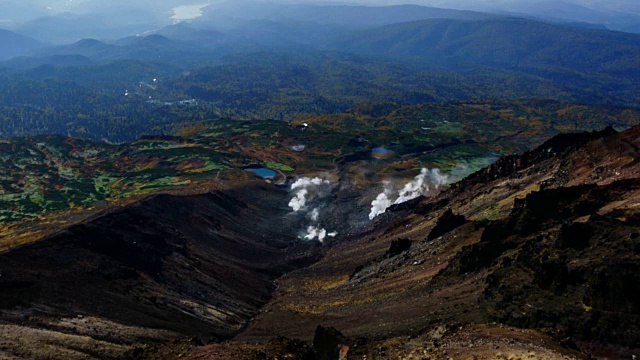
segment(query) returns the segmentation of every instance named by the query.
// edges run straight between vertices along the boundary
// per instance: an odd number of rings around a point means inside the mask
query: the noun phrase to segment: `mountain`
[[[594,26],[603,26],[611,30],[639,33],[640,28],[640,9],[635,1],[618,0],[614,1],[585,1],[573,0],[551,1],[546,0],[534,1],[483,1],[451,0],[433,1],[428,2],[436,6],[457,9],[467,9],[503,15],[535,18],[539,20],[567,23],[575,23],[590,24]]]
[[[283,4],[267,2],[246,1],[228,2],[210,5],[203,9],[203,15],[192,22],[198,27],[208,23],[214,23],[219,26],[234,27],[246,21],[257,20],[267,20],[279,22],[304,22],[323,25],[332,25],[347,28],[358,28],[371,27],[418,20],[439,18],[460,19],[479,19],[491,17],[493,15],[478,12],[455,10],[413,5],[375,6],[295,4]]]
[[[21,58],[5,65],[17,70],[1,85],[0,104],[4,105],[2,135],[21,136],[49,133],[87,137],[100,141],[129,142],[144,134],[158,134],[173,121],[195,122],[207,119],[229,118],[244,119],[289,119],[301,113],[313,114],[342,112],[363,102],[394,102],[404,105],[432,102],[486,98],[517,99],[549,99],[577,103],[632,107],[640,107],[640,71],[636,65],[640,56],[638,35],[557,25],[524,19],[501,18],[481,21],[433,20],[391,25],[362,32],[354,31],[339,35],[329,27],[318,27],[317,31],[306,31],[309,24],[258,22],[202,46],[202,40],[219,34],[187,26],[165,29],[166,34],[194,40],[179,40],[158,34],[127,38],[111,43],[87,39],[72,44],[39,50],[36,59]],[[194,99],[193,107],[170,110],[162,105]]]
[[[635,359],[640,352],[640,89],[640,35],[606,30],[588,23],[563,23],[565,3],[553,8],[559,17],[546,21],[404,5],[387,7],[231,1],[205,5],[203,17],[166,27],[172,0],[144,1],[150,18],[103,3],[112,12],[55,15],[26,24],[27,35],[50,29],[47,40],[75,39],[69,44],[43,47],[0,63],[0,359],[244,359],[384,359]],[[52,7],[90,10],[94,1],[52,2]],[[76,36],[90,27],[93,31],[77,42]],[[576,21],[590,14],[578,8]]]
[[[0,67],[8,68],[16,70],[21,70],[37,68],[43,66],[66,67],[79,67],[92,65],[93,63],[89,58],[79,55],[53,55],[46,57],[30,57],[26,56],[16,57],[0,63]]]
[[[143,33],[157,27],[160,23],[148,13],[127,7],[118,9],[114,8],[95,13],[91,12],[77,14],[68,12],[37,18],[17,25],[16,30],[22,33],[57,45],[75,42],[85,38],[108,39],[115,39],[131,35]]]
[[[640,35],[572,27],[519,18],[499,18],[487,20],[471,21],[449,20],[430,20],[392,25],[350,36],[336,44],[337,48],[371,56],[402,57],[416,58],[428,63],[462,65],[471,63],[481,65],[517,68],[536,67],[557,67],[580,71],[603,71],[616,72],[637,76],[633,62],[640,52]]]
[[[220,340],[236,334],[269,298],[275,286],[273,281],[281,275],[308,264],[314,260],[320,247],[313,243],[292,245],[295,239],[292,235],[284,236],[282,230],[288,228],[284,209],[277,210],[255,203],[256,198],[281,202],[286,190],[275,192],[263,185],[255,184],[238,191],[233,190],[219,191],[191,197],[160,196],[147,199],[133,206],[99,215],[96,219],[68,229],[58,235],[28,246],[22,250],[5,254],[0,270],[0,287],[3,291],[0,304],[3,313],[19,306],[41,305],[48,309],[39,314],[32,330],[17,325],[21,332],[35,344],[45,340],[38,328],[53,320],[61,326],[48,332],[57,349],[32,347],[21,349],[13,348],[18,337],[2,335],[4,350],[26,359],[65,353],[68,358],[121,356],[127,351],[151,342],[167,341],[183,334]],[[94,350],[79,343],[103,332],[108,340],[88,340]],[[102,319],[99,328],[94,328],[93,319]],[[244,222],[248,218],[253,219],[250,227]],[[3,321],[14,322],[9,314]],[[0,328],[8,329],[4,322]],[[64,335],[69,330],[74,335]]]
[[[177,40],[186,41],[199,44],[200,46],[209,47],[221,42],[225,39],[225,35],[219,31],[211,30],[202,30],[191,27],[184,23],[181,23],[173,25],[167,26],[157,31],[156,34],[172,39]]]
[[[4,29],[0,29],[0,44],[2,44],[2,51],[0,54],[0,61],[10,59],[14,57],[28,55],[47,45],[39,41]]]
[[[438,19],[396,24],[362,30],[346,30],[341,26],[291,21],[256,20],[243,22],[241,26],[221,32],[192,23],[166,27],[151,35],[126,37],[112,42],[87,39],[68,45],[52,47],[38,51],[34,60],[26,59],[5,65],[17,69],[43,65],[68,68],[79,55],[98,65],[127,60],[137,60],[182,69],[185,75],[171,78],[149,96],[163,102],[193,98],[209,108],[210,112],[238,118],[277,118],[303,112],[341,112],[361,101],[394,101],[405,104],[489,97],[512,99],[541,98],[583,103],[638,107],[640,72],[636,64],[640,58],[639,35],[543,22],[518,18],[491,18],[478,20]],[[130,82],[110,91],[119,93],[140,85],[141,78],[132,78]],[[132,141],[140,132],[129,138],[110,141]],[[96,83],[95,88],[105,89]]]
[[[564,88],[580,87],[592,89],[586,97],[579,97],[579,102],[592,102],[588,98],[596,93],[620,94],[633,92],[634,83],[640,80],[640,73],[635,65],[640,57],[640,35],[602,30],[588,29],[518,18],[500,18],[496,19],[473,21],[447,20],[430,20],[392,25],[362,32],[356,35],[347,35],[343,40],[335,42],[331,48],[371,57],[404,62],[419,67],[440,66],[466,73],[483,72],[489,68],[513,71],[526,74],[550,81]],[[595,101],[605,103],[609,100],[600,99]]]
[[[265,358],[259,354],[302,359],[334,347],[354,358],[397,358],[419,353],[421,357],[464,356],[490,359],[509,354],[531,354],[548,359],[600,357],[624,358],[638,350],[640,308],[635,300],[640,278],[640,229],[638,225],[640,125],[620,133],[611,128],[600,131],[559,135],[520,155],[510,155],[443,189],[395,206],[369,221],[369,205],[383,189],[365,186],[383,180],[373,173],[363,176],[365,164],[386,160],[354,157],[333,162],[338,168],[318,173],[317,189],[308,184],[309,200],[323,224],[337,227],[338,237],[321,242],[300,240],[295,229],[304,229],[310,217],[290,211],[289,202],[297,197],[295,184],[312,183],[312,178],[283,177],[285,184],[225,177],[171,194],[155,194],[118,207],[96,209],[84,219],[65,212],[56,224],[64,229],[0,254],[0,313],[3,350],[16,357],[33,358],[56,356],[106,358]],[[182,129],[203,142],[219,125]],[[172,151],[159,141],[179,141],[169,137],[146,140],[145,151]],[[82,144],[69,139],[57,144],[80,156],[96,156],[81,150]],[[249,129],[247,138],[234,138],[236,146],[259,137]],[[57,151],[40,138],[33,142],[46,152]],[[134,156],[137,152],[123,149],[122,156]],[[402,161],[390,160],[391,167],[402,167]],[[414,165],[408,163],[408,173],[415,174]],[[322,345],[323,335],[333,339]],[[306,343],[314,339],[313,349]]]
[[[41,57],[62,56],[69,56],[76,55],[85,57],[97,63],[105,63],[124,60],[142,60],[157,63],[186,66],[196,63],[210,61],[214,56],[214,51],[194,42],[170,39],[159,34],[152,34],[145,36],[131,36],[109,43],[93,39],[83,39],[72,44],[46,48],[39,51],[37,55]]]
[[[37,54],[40,56],[66,56],[71,55],[82,56],[94,60],[112,59],[117,57],[118,47],[104,42],[93,39],[86,38],[78,41],[72,44],[52,47],[42,50]]]
[[[605,7],[600,4],[583,4],[559,1],[540,1],[536,2],[515,2],[504,7],[501,13],[508,12],[512,14],[534,16],[540,19],[567,22],[578,22],[604,26],[611,30],[637,33],[640,32],[640,14],[630,11],[630,6],[625,6],[624,9],[613,7]]]

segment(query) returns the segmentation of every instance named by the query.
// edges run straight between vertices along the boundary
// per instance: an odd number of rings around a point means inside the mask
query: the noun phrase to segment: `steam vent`
[[[92,1],[29,0],[0,2],[0,360],[392,360],[405,359],[432,360],[637,360],[640,354],[640,10],[637,0],[491,1],[326,1],[245,0],[198,2],[128,0]]]

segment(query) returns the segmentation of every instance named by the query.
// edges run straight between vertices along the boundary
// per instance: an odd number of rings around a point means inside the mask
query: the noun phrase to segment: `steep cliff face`
[[[239,332],[245,325],[270,298],[275,286],[274,280],[283,274],[316,261],[319,247],[312,243],[300,243],[294,236],[286,216],[286,192],[270,186],[254,185],[235,190],[184,197],[160,195],[71,228],[50,238],[0,255],[0,328],[19,326],[25,332],[35,328],[51,330],[48,340],[36,333],[26,335],[33,346],[42,342],[50,342],[61,348],[68,346],[75,355],[93,351],[97,357],[115,357],[138,344],[189,336],[198,336],[204,339],[226,339]],[[65,345],[64,337],[89,336],[100,341],[103,347],[92,351],[89,346]],[[17,350],[20,356],[37,358],[44,355],[34,346],[29,350]],[[13,351],[16,339],[4,338],[5,351]],[[121,349],[111,349],[111,344],[118,344]]]
[[[587,185],[536,192],[517,202],[510,216],[506,219],[494,222],[486,227],[479,242],[463,248],[451,261],[448,267],[439,274],[438,281],[452,281],[458,276],[488,270],[482,296],[477,300],[490,319],[502,323],[525,328],[555,328],[579,342],[592,342],[622,346],[635,346],[640,340],[640,312],[633,294],[637,291],[640,272],[639,242],[633,237],[640,229],[640,224],[633,219],[638,216],[638,210],[618,208],[611,212],[602,211],[608,206],[628,200],[639,201],[637,193],[640,188],[640,180],[622,180],[605,186]]]

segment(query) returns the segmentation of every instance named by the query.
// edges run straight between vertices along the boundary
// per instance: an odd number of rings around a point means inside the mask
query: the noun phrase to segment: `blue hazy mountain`
[[[424,64],[455,65],[469,64],[504,67],[547,67],[571,69],[582,71],[611,72],[629,75],[639,73],[637,65],[640,54],[640,35],[634,34],[555,24],[520,18],[498,18],[478,21],[448,20],[429,20],[391,25],[346,36],[334,45],[338,49],[375,57],[402,58],[419,61]]]
[[[31,54],[36,50],[47,45],[37,40],[8,30],[0,29],[0,45],[1,49],[0,54],[0,60],[6,60],[18,56],[22,56]]]
[[[349,28],[357,28],[378,26],[410,21],[439,18],[462,19],[478,19],[490,17],[491,15],[479,12],[446,9],[414,5],[374,6],[338,5],[316,4],[281,4],[268,2],[240,1],[211,5],[203,9],[203,15],[194,20],[194,24],[201,25],[215,23],[219,26],[233,26],[248,20],[258,20],[308,22],[318,24],[343,26]]]

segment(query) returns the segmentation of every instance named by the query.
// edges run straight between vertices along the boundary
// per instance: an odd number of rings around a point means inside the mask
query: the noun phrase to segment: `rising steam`
[[[335,237],[339,233],[335,232],[327,233],[327,229],[321,228],[314,226],[309,226],[307,229],[306,233],[303,237],[304,239],[309,240],[313,240],[316,238],[322,243],[327,236],[330,237]]]
[[[331,181],[318,178],[305,178],[298,179],[291,187],[291,191],[295,191],[294,197],[290,200],[289,205],[295,212],[301,212],[306,213],[306,217],[310,223],[300,238],[307,240],[312,240],[316,239],[322,243],[327,237],[335,237],[339,233],[335,232],[328,233],[328,231],[320,225],[320,208],[317,207],[310,210],[307,205],[311,196],[320,199],[326,195],[320,188],[323,185],[329,185]]]
[[[327,184],[331,183],[327,180],[323,180],[317,177],[315,178],[305,178],[307,177],[298,179],[291,187],[291,191],[292,190],[300,189],[296,193],[294,198],[290,199],[289,205],[296,213],[305,207],[307,203],[307,197],[309,194],[309,188],[317,187],[323,184]]]
[[[423,168],[420,173],[410,182],[406,184],[398,193],[397,198],[392,202],[391,197],[393,192],[390,186],[391,182],[385,182],[385,190],[376,197],[371,203],[372,207],[368,219],[372,220],[377,216],[385,212],[392,204],[400,204],[416,198],[427,193],[432,189],[437,189],[441,186],[447,184],[450,180],[449,176],[441,174],[439,169],[430,169]]]
[[[391,197],[390,182],[386,180],[384,184],[385,188],[384,192],[380,193],[375,200],[372,201],[371,205],[372,205],[370,214],[369,215],[370,220],[381,214],[385,212],[387,208],[391,206],[393,203],[389,198],[390,195]]]
[[[319,214],[320,216],[319,209],[315,208],[315,210],[314,208],[310,214],[310,217],[313,222],[317,222],[319,219]]]
[[[296,193],[295,197],[290,200],[289,205],[295,212],[299,211],[306,206],[306,198],[308,194],[308,190],[304,189],[302,189]]]

